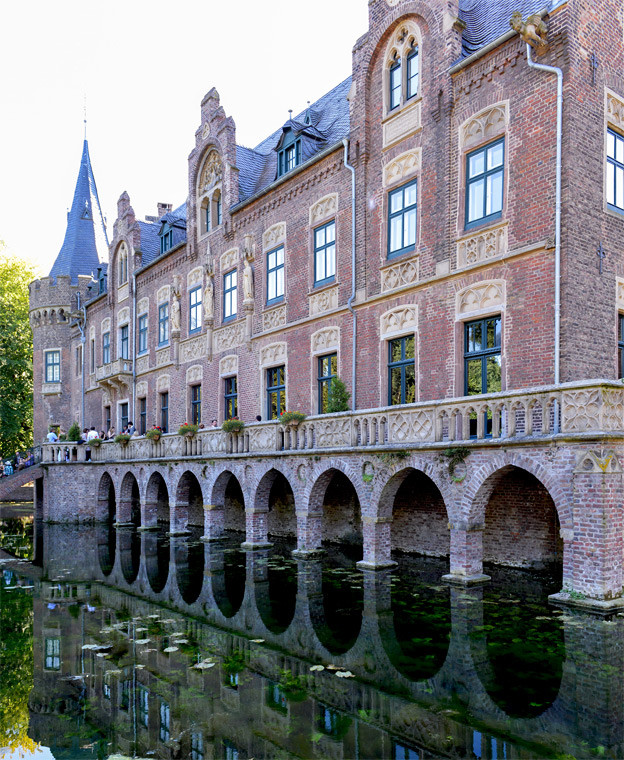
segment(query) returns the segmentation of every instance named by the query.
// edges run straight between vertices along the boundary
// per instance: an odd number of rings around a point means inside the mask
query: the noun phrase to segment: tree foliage
[[[36,276],[34,269],[29,263],[7,253],[5,244],[0,240],[0,455],[5,456],[33,445],[33,410],[32,333],[29,321],[29,284]]]
[[[349,400],[351,395],[347,390],[344,382],[337,377],[332,379],[329,390],[327,408],[327,413],[335,413],[349,410]]]

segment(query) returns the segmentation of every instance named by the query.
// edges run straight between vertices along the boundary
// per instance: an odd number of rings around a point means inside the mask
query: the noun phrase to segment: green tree
[[[29,284],[36,276],[34,268],[27,262],[7,253],[5,244],[0,240],[0,454],[6,456],[33,444],[33,387],[32,354],[33,348],[32,333],[29,321]]]
[[[349,410],[349,400],[351,395],[347,390],[344,382],[337,377],[334,377],[331,382],[328,396],[327,409],[327,413],[335,413]]]

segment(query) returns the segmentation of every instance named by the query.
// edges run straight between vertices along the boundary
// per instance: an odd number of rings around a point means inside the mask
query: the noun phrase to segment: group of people
[[[0,461],[0,478],[11,475],[15,472],[31,466],[35,464],[35,457],[33,451],[21,452],[17,451],[14,456]]]

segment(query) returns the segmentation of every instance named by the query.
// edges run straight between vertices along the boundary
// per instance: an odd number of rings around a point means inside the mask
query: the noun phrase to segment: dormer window
[[[290,127],[284,134],[281,143],[278,147],[278,169],[277,176],[280,177],[292,170],[301,163],[301,139]]]
[[[173,230],[167,225],[165,225],[162,230],[160,234],[160,253],[163,254],[169,250],[173,247]]]

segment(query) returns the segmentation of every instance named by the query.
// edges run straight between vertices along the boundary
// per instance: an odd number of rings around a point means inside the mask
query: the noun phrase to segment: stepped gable
[[[286,130],[292,129],[311,138],[309,154],[304,153],[303,162],[325,148],[335,144],[349,135],[350,127],[348,95],[353,80],[349,77],[296,116],[287,120],[285,124],[252,149],[237,145],[236,160],[239,171],[239,202],[244,201],[268,186],[276,179],[277,165],[277,154],[275,149]]]
[[[561,4],[564,0],[554,0],[550,2],[542,0],[460,0],[459,9],[459,18],[464,22],[466,26],[462,34],[462,58],[469,56],[510,30],[510,19],[513,11],[521,11],[523,18],[546,9],[549,13]]]
[[[68,214],[66,233],[62,246],[50,272],[50,277],[69,276],[74,283],[80,275],[90,275],[95,272],[100,262],[108,260],[108,241],[105,224],[100,205],[94,176],[90,160],[87,140],[84,139],[82,157],[71,209]]]

